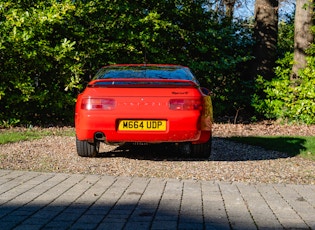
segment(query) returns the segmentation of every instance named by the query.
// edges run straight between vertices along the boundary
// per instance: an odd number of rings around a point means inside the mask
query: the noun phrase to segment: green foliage
[[[256,80],[256,92],[252,99],[252,105],[258,113],[269,119],[277,119],[284,122],[315,124],[315,90],[314,86],[315,82],[315,47],[313,43],[308,51],[307,63],[307,67],[299,71],[299,77],[296,79],[292,79],[293,51],[294,30],[293,19],[292,19],[287,22],[281,22],[279,25],[279,39],[278,47],[279,57],[275,71],[276,77],[270,81],[266,81],[259,76]],[[315,31],[315,27],[313,27],[313,34]]]
[[[15,126],[19,124],[20,122],[20,120],[15,118],[11,118],[7,120],[0,121],[0,127],[5,128],[10,128]]]
[[[294,44],[294,20],[293,15],[290,17],[286,19],[288,20],[284,21],[280,21],[278,25],[278,37],[277,52],[279,57],[282,58],[284,57],[287,52],[293,52]]]
[[[53,0],[49,1],[35,1],[15,3],[8,1],[0,1],[0,8],[1,17],[0,26],[2,36],[0,42],[1,67],[0,79],[2,83],[0,90],[0,104],[1,108],[0,117],[4,124],[13,119],[25,123],[29,121],[42,122],[46,120],[49,122],[54,119],[68,119],[64,111],[73,111],[72,107],[74,102],[73,94],[64,91],[64,88],[73,86],[72,81],[77,80],[82,71],[77,67],[81,65],[77,61],[77,53],[74,51],[75,41],[71,41],[61,32],[66,30],[69,16],[75,12],[75,8],[71,1],[64,1],[62,3]]]
[[[180,1],[175,0],[165,1],[133,1],[111,0],[77,1],[68,0],[60,1],[50,0],[46,1],[26,0],[11,1],[0,0],[0,56],[1,60],[0,65],[0,126],[8,126],[15,125],[19,122],[23,124],[51,124],[72,122],[73,111],[76,95],[86,84],[101,66],[114,63],[169,63],[186,65],[190,67],[204,85],[213,90],[216,116],[231,112],[247,106],[249,102],[245,95],[249,83],[241,79],[245,64],[251,57],[250,50],[251,45],[250,30],[243,26],[242,22],[227,22],[208,7],[204,6],[210,2],[205,0],[191,1],[186,0]]]
[[[270,81],[266,81],[260,77],[255,81],[259,92],[264,92],[264,94],[256,94],[253,99],[253,105],[259,113],[263,114],[268,118],[297,123],[315,124],[315,87],[314,89],[315,81],[315,59],[313,55],[308,56],[308,66],[304,69],[300,71],[300,77],[295,80],[290,79],[293,58],[292,54],[288,54],[283,58],[278,61],[279,66],[275,70],[277,77]],[[310,54],[314,53],[314,49],[310,49]]]
[[[214,114],[216,118],[225,116],[232,117],[233,122],[235,122],[240,111],[247,113],[250,113],[251,107],[251,100],[249,96],[254,90],[252,81],[247,78],[243,78],[248,67],[248,63],[252,58],[251,51],[252,45],[251,30],[245,26],[244,27],[245,22],[241,21],[240,22],[236,22],[232,25],[224,22],[215,28],[214,25],[210,26],[207,37],[204,38],[203,44],[213,45],[209,49],[207,53],[199,53],[195,58],[188,62],[190,67],[191,67],[204,85],[208,85],[213,94]]]

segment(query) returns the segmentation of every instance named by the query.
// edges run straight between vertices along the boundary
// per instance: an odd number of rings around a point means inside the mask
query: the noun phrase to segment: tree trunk
[[[232,19],[233,17],[234,12],[234,8],[236,1],[237,0],[223,0],[223,2],[225,6],[225,13],[226,17]]]
[[[265,79],[269,80],[274,77],[274,70],[273,70],[277,56],[276,53],[277,44],[278,28],[278,0],[256,0],[255,5],[255,19],[254,34],[255,44],[253,52],[255,59],[253,65],[252,64],[253,70],[253,79],[260,75]]]
[[[296,0],[295,21],[294,23],[295,27],[294,42],[294,61],[292,69],[292,73],[291,80],[298,78],[298,71],[306,67],[306,55],[305,51],[309,48],[311,43],[313,43],[314,39],[313,32],[312,34],[311,28],[313,24],[312,15],[313,17],[313,0]]]

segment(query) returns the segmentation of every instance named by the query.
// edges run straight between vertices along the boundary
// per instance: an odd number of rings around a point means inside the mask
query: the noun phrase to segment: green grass
[[[74,129],[72,128],[33,128],[25,129],[22,128],[18,129],[4,129],[0,130],[0,144],[12,143],[14,142],[30,140],[38,139],[42,138],[46,136],[74,136],[75,134]]]
[[[250,137],[231,137],[230,140],[246,144],[262,147],[269,150],[275,150],[281,152],[287,153],[291,156],[295,156],[299,155],[305,158],[310,159],[315,161],[315,136],[277,136],[252,136]]]

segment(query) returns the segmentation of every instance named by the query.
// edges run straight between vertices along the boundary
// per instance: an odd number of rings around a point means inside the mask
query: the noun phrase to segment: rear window
[[[93,79],[156,79],[160,80],[164,79],[171,80],[189,80],[194,82],[198,84],[197,80],[188,68],[180,66],[113,66],[109,67],[105,67],[100,70]]]

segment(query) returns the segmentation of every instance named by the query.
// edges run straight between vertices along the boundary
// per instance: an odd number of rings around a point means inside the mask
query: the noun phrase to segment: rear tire
[[[209,158],[211,156],[212,142],[212,138],[210,138],[207,142],[200,144],[192,144],[192,155],[197,157],[204,158]]]
[[[82,157],[96,157],[99,152],[99,150],[100,142],[98,141],[93,142],[95,143],[91,143],[87,141],[83,141],[79,140],[76,137],[76,142],[77,154]]]
[[[192,144],[189,142],[182,142],[184,143],[179,143],[178,146],[178,151],[180,155],[185,156],[191,156],[192,154]]]

